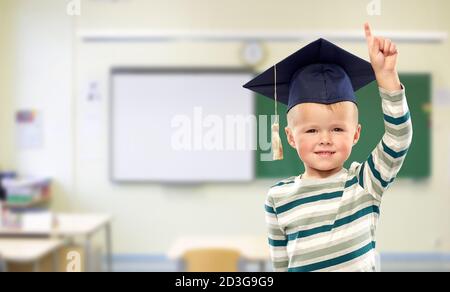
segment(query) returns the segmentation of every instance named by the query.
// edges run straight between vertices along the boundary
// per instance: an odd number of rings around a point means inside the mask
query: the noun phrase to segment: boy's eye
[[[305,132],[307,133],[314,133],[317,131],[314,129],[310,129]]]
[[[344,130],[341,128],[334,128],[334,131],[340,132]]]

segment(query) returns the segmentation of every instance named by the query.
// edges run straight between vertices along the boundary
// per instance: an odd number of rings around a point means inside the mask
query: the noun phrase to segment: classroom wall
[[[11,10],[11,2],[0,1],[0,79],[0,100],[1,104],[0,109],[0,131],[2,138],[0,144],[0,168],[10,168],[13,164],[10,156],[13,152],[11,139],[7,139],[12,136],[12,120],[11,105],[12,100],[11,87],[6,85],[11,84],[12,76],[10,68],[12,68],[10,54],[12,53],[11,44],[12,33],[11,29],[12,25],[11,20],[12,16],[10,12]]]
[[[108,29],[245,30],[302,30],[325,29],[359,30],[363,22],[369,20],[376,30],[427,30],[450,31],[450,20],[446,19],[450,6],[447,0],[412,0],[382,1],[382,16],[368,17],[365,8],[370,1],[353,0],[339,1],[273,1],[239,0],[217,1],[195,0],[149,1],[145,0],[123,1],[82,1],[81,17],[70,17],[65,14],[64,0],[1,0],[12,7],[8,13],[9,33],[1,34],[1,41],[13,36],[17,38],[0,57],[12,75],[0,80],[1,112],[11,116],[15,109],[25,106],[38,107],[45,111],[46,146],[41,151],[23,152],[9,145],[0,155],[0,165],[15,167],[21,172],[51,175],[57,181],[55,209],[112,213],[115,219],[113,225],[114,247],[115,253],[162,254],[179,234],[265,234],[263,204],[266,193],[273,180],[259,180],[246,184],[163,185],[159,184],[113,185],[108,177],[108,68],[113,65],[162,66],[239,66],[241,43],[208,43],[86,44],[79,41],[75,34],[85,31]],[[378,246],[381,251],[450,251],[450,243],[445,244],[444,239],[449,238],[450,222],[450,196],[449,192],[450,182],[450,97],[436,97],[432,115],[432,177],[426,181],[397,180],[385,197],[378,233]],[[448,42],[444,44],[400,44],[400,72],[432,72],[434,92],[450,91],[450,47]],[[268,56],[259,69],[264,69],[304,45],[299,43],[267,43]],[[95,102],[86,102],[86,89],[91,82],[99,83],[100,99]],[[0,130],[6,141],[13,141],[12,123],[2,115]],[[365,43],[344,43],[339,44],[367,58]]]
[[[1,38],[6,47],[1,52],[3,58],[0,66],[5,78],[1,78],[1,117],[2,143],[6,147],[1,152],[0,168],[5,169],[13,169],[24,175],[37,175],[48,176],[53,179],[53,190],[56,194],[54,204],[63,208],[70,208],[70,204],[64,202],[70,200],[74,185],[74,177],[73,166],[74,156],[73,101],[72,97],[73,93],[73,58],[72,43],[74,30],[72,18],[67,17],[65,12],[66,4],[62,1],[43,1],[37,0],[9,1],[1,0],[6,10],[2,10],[6,17]],[[23,150],[16,145],[15,114],[18,109],[37,110],[43,114],[43,144],[42,148]]]

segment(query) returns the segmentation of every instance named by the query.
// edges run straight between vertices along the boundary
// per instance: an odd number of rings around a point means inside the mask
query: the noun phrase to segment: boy
[[[305,167],[304,174],[281,181],[270,189],[265,203],[266,217],[272,263],[275,271],[377,271],[377,255],[375,249],[375,234],[382,195],[393,181],[403,162],[412,138],[412,126],[404,90],[397,73],[397,62],[398,52],[394,43],[387,39],[373,36],[369,24],[364,24],[371,64],[322,39],[312,43],[276,65],[244,86],[265,95],[279,100],[288,105],[288,125],[285,129],[289,144],[296,150]],[[364,163],[353,162],[348,170],[342,166],[350,155],[352,147],[359,141],[361,127],[358,123],[358,114],[354,92],[374,80],[378,82],[384,116],[385,132],[380,142]],[[278,74],[275,80],[268,76]]]

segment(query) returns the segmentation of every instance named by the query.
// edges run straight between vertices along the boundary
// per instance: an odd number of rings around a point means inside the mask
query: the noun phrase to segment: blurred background
[[[294,151],[285,146],[287,162],[271,162],[263,160],[268,140],[263,121],[237,125],[252,142],[258,141],[258,148],[207,151],[205,139],[215,117],[223,118],[227,115],[256,116],[273,113],[273,102],[245,91],[241,85],[316,38],[323,37],[367,60],[367,47],[363,37],[363,23],[369,21],[375,34],[391,38],[399,45],[399,71],[406,88],[414,126],[414,145],[400,176],[384,196],[377,234],[377,248],[381,254],[381,271],[450,271],[450,48],[448,37],[450,26],[450,2],[445,0],[343,0],[290,1],[248,0],[209,1],[205,0],[0,0],[0,169],[2,181],[2,200],[0,228],[0,271],[167,271],[229,269],[248,271],[271,271],[266,236],[264,201],[269,188],[282,178],[298,175],[304,170]],[[367,115],[361,114],[366,143],[355,149],[355,160],[365,159],[382,135],[382,116],[377,122],[368,117],[372,109],[366,107]],[[174,133],[181,133],[187,119],[187,145],[201,145],[200,149],[174,151]],[[218,140],[240,139],[216,127]],[[372,85],[360,95],[372,95],[379,109],[376,85]]]

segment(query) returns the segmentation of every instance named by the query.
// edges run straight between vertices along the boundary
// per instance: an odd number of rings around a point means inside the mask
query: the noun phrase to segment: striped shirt
[[[377,254],[375,248],[375,233],[380,211],[380,204],[382,196],[394,180],[401,167],[412,140],[412,125],[404,89],[391,93],[379,87],[384,116],[385,134],[364,163],[353,162],[348,170],[344,168],[339,172],[327,178],[321,179],[303,179],[298,176],[283,180],[271,187],[266,198],[265,210],[270,251],[274,271],[378,271]]]

